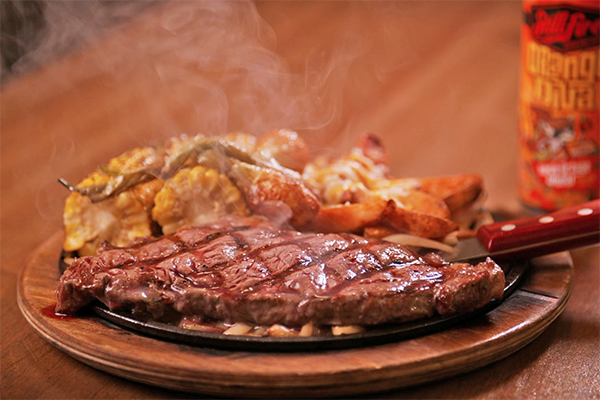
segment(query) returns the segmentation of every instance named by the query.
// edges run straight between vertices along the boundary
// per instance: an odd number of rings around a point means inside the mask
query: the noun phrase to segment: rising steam
[[[93,74],[111,74],[117,87],[121,82],[142,76],[154,85],[150,95],[156,115],[162,115],[162,131],[165,136],[178,135],[177,115],[191,115],[195,131],[211,135],[240,130],[255,134],[282,127],[302,131],[306,134],[340,122],[347,79],[357,61],[382,48],[386,43],[371,43],[353,17],[370,6],[350,4],[345,11],[349,29],[343,27],[337,32],[333,47],[322,47],[317,43],[307,58],[303,71],[292,71],[278,52],[277,39],[273,30],[260,16],[254,3],[245,1],[187,1],[169,2],[137,1],[54,1],[36,2],[4,1],[2,14],[12,16],[12,25],[4,20],[3,41],[11,43],[15,54],[4,58],[4,78],[25,73],[52,62],[56,58],[84,49],[93,55],[100,38],[104,39],[103,50],[96,55]],[[394,65],[381,63],[371,74],[382,81]],[[396,41],[395,32],[390,32],[389,38]],[[124,24],[136,17],[135,25]],[[116,51],[106,51],[107,47]]]

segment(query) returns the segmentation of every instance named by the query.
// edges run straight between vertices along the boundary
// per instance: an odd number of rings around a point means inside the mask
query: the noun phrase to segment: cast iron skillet
[[[93,312],[108,323],[141,334],[164,340],[188,345],[221,349],[225,350],[273,352],[318,351],[360,347],[382,344],[422,336],[446,329],[452,326],[481,318],[485,318],[485,314],[495,308],[511,295],[518,286],[526,272],[529,262],[525,260],[507,262],[500,265],[505,273],[506,283],[503,298],[491,302],[481,309],[474,312],[445,317],[439,316],[407,323],[378,325],[360,333],[334,336],[290,337],[269,337],[230,335],[186,329],[164,323],[138,320],[127,312],[111,311],[104,305],[97,301],[90,306]],[[476,262],[482,260],[470,260]]]

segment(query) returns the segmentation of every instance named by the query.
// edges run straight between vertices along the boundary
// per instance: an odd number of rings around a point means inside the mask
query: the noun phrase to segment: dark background
[[[11,78],[36,68],[53,58],[59,57],[71,51],[127,21],[139,13],[157,4],[160,1],[98,1],[94,0],[74,1],[2,0],[0,4],[0,31],[1,75],[3,83]]]

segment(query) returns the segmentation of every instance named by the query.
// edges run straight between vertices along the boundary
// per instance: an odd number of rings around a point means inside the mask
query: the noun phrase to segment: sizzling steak
[[[504,288],[504,273],[491,259],[476,265],[447,263],[435,257],[422,257],[403,246],[349,234],[301,233],[279,227],[260,217],[231,216],[203,226],[185,229],[159,238],[141,240],[125,248],[103,247],[97,256],[81,257],[66,269],[59,282],[56,312],[72,313],[97,298],[111,309],[128,310],[134,314],[162,320],[178,316],[198,316],[230,322],[245,322],[260,325],[282,324],[292,327],[311,322],[326,325],[366,325],[413,320],[438,314],[444,315],[472,311],[501,296]]]

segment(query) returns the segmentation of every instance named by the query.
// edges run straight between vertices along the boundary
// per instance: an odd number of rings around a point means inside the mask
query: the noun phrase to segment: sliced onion
[[[348,334],[352,334],[364,332],[365,328],[361,326],[349,325],[347,326],[332,326],[331,329],[333,335],[336,336]]]
[[[303,325],[300,331],[299,335],[305,337],[313,336],[314,328],[312,321],[308,323],[304,325]]]
[[[242,323],[236,323],[222,333],[228,335],[244,335],[251,331],[253,328],[252,326]]]
[[[403,245],[410,246],[422,247],[440,250],[449,253],[455,253],[455,248],[451,246],[435,240],[424,238],[417,236],[406,234],[393,234],[383,238],[383,240]]]
[[[287,327],[279,324],[275,324],[268,328],[268,336],[275,337],[291,337],[298,336],[298,333]]]

